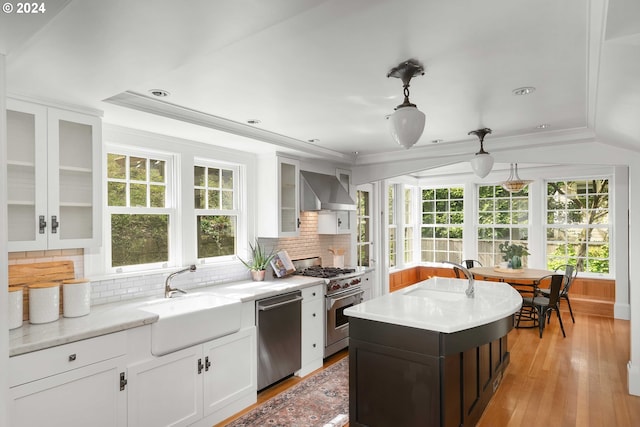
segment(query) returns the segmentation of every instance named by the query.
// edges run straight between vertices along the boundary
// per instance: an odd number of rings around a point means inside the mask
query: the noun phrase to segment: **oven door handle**
[[[327,297],[327,301],[328,303],[326,308],[328,312],[329,311],[330,311],[336,302],[345,299],[358,296],[360,297],[364,294],[364,290],[357,290],[359,291],[349,293],[345,293]],[[359,302],[363,302],[362,301],[361,297]]]

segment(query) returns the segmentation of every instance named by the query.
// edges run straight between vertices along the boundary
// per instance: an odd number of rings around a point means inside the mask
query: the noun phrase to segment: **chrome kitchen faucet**
[[[174,294],[179,293],[186,294],[187,292],[181,289],[177,288],[172,288],[170,284],[171,279],[177,275],[186,272],[196,272],[196,265],[190,265],[189,267],[172,273],[168,276],[165,282],[165,298],[171,298]]]
[[[473,275],[467,268],[460,264],[453,262],[445,260],[440,262],[453,265],[458,268],[464,273],[468,280],[468,286],[465,292],[468,298],[474,298],[474,279]]]

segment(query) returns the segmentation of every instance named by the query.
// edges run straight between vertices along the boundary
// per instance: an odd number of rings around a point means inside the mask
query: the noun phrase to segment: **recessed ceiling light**
[[[154,96],[159,97],[166,97],[170,95],[170,94],[168,91],[160,89],[152,89],[148,91]]]
[[[261,122],[260,120],[256,119],[251,119],[247,120],[247,123],[250,124],[260,124]]]
[[[515,95],[519,95],[519,96],[523,95],[527,95],[532,93],[535,92],[536,88],[534,87],[522,87],[515,89],[511,92]]]
[[[443,142],[443,139],[435,139],[431,141],[434,145],[435,144]]]
[[[539,124],[539,125],[535,127],[538,129],[545,129],[550,127],[552,125],[545,123],[541,124]]]

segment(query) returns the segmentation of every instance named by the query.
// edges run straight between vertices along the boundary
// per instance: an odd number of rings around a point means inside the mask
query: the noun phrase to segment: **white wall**
[[[6,141],[6,115],[5,106],[6,102],[5,75],[5,56],[0,53],[0,184],[0,228],[0,259],[3,260],[0,264],[0,307],[8,307],[8,285],[7,280],[8,276],[7,257],[7,220],[6,155],[7,142]],[[0,309],[0,426],[8,426],[8,375],[7,377],[9,352],[8,347],[8,315],[6,309]]]

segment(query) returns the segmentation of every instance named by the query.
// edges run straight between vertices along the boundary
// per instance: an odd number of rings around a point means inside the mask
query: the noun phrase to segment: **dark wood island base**
[[[501,381],[503,372],[509,363],[509,354],[507,346],[507,335],[514,326],[514,314],[487,324],[453,333],[445,333],[351,317],[349,321],[350,334],[349,353],[349,408],[350,426],[389,427],[446,427],[475,426]]]

